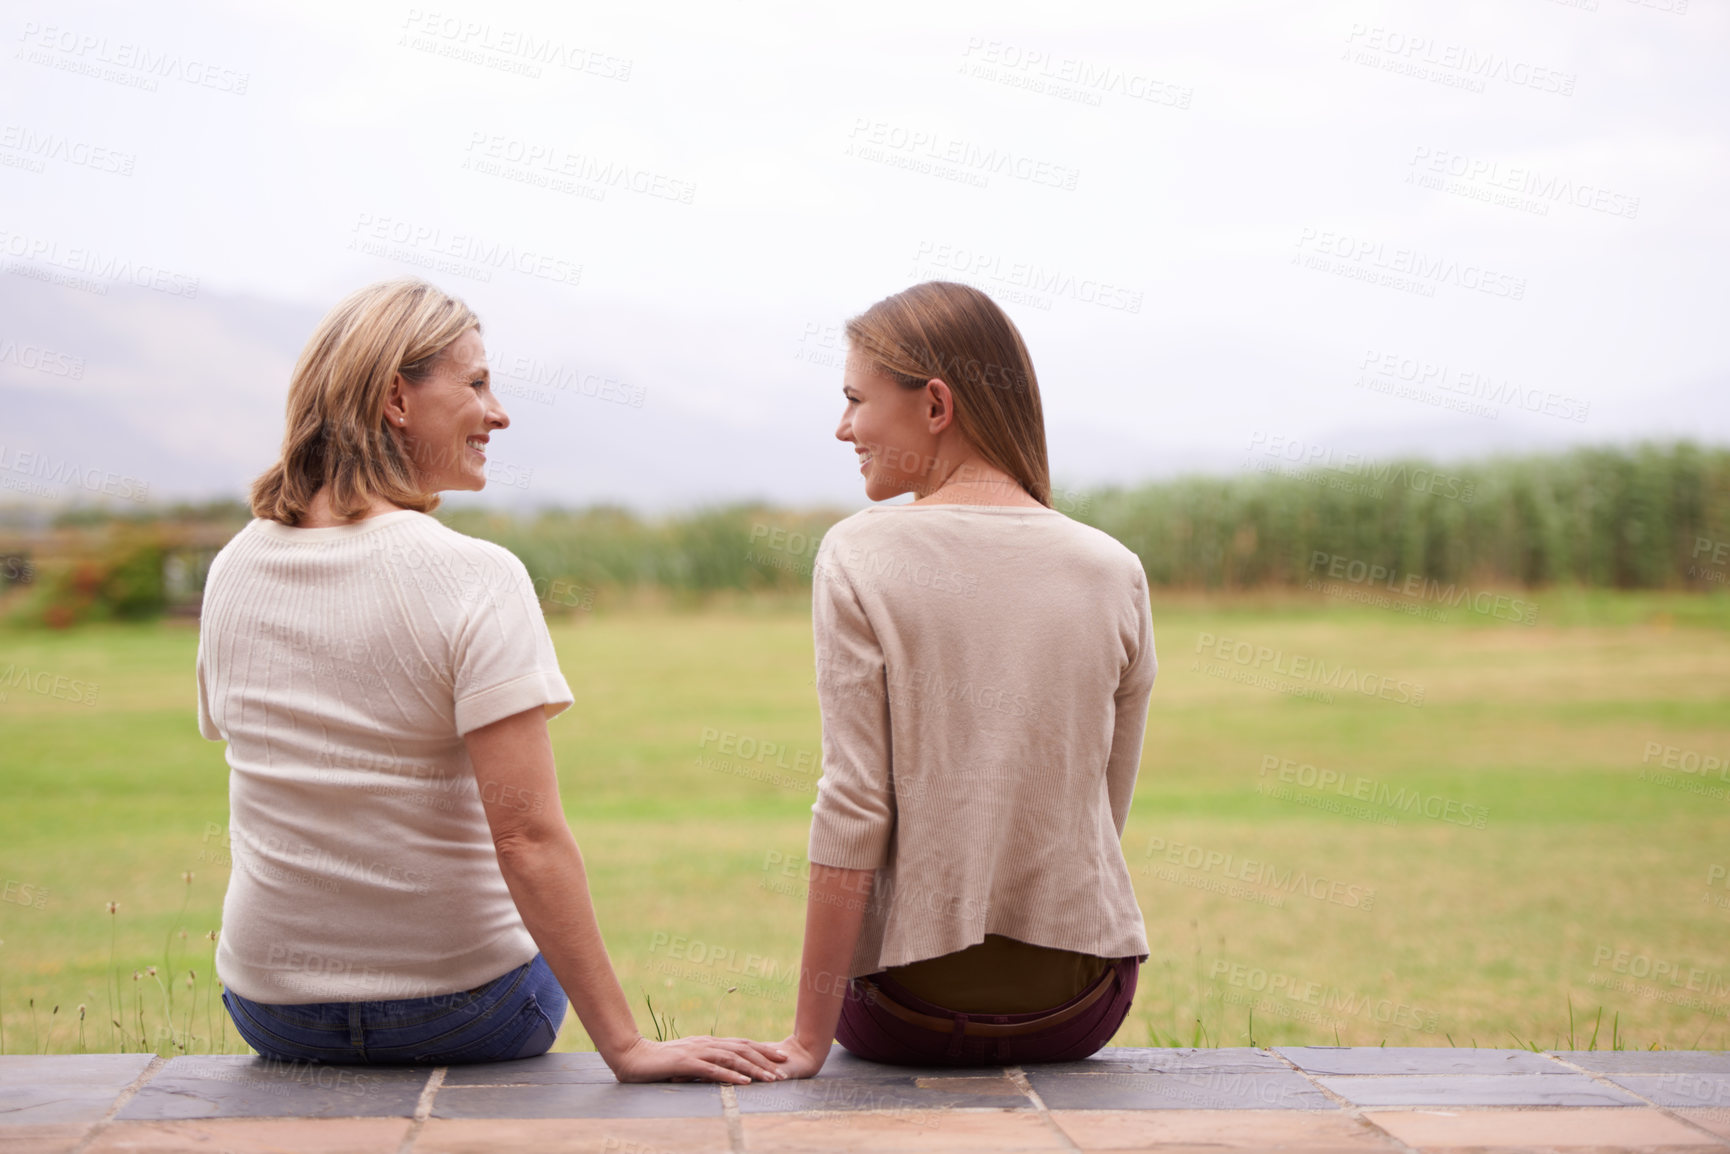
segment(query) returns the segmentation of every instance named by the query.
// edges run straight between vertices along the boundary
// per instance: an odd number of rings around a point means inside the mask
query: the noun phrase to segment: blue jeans
[[[413,999],[280,1005],[259,1004],[225,989],[221,997],[238,1032],[259,1054],[269,1059],[353,1065],[448,1065],[509,1060],[547,1053],[554,1042],[568,1006],[566,995],[540,953],[529,962],[473,990]]]

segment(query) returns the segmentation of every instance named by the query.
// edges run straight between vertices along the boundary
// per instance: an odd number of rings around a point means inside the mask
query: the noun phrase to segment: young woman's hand
[[[779,1068],[784,1077],[796,1079],[808,1078],[816,1075],[825,1063],[830,1051],[827,1045],[818,1048],[805,1045],[795,1035],[787,1038],[777,1048],[787,1056]]]
[[[783,1079],[781,1047],[741,1039],[692,1036],[661,1043],[640,1037],[622,1053],[605,1057],[619,1082],[690,1081],[710,1081],[745,1085],[753,1080],[772,1081]]]

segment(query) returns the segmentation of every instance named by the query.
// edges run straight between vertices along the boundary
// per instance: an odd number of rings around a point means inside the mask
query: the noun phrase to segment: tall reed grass
[[[1678,442],[1501,458],[1451,466],[1408,460],[1348,462],[1334,468],[1308,468],[1273,451],[1250,460],[1257,467],[1231,477],[1194,477],[1084,493],[1066,492],[1059,509],[1114,536],[1138,554],[1154,587],[1224,591],[1298,586],[1342,572],[1380,574],[1388,581],[1414,580],[1530,588],[1558,585],[1616,589],[1721,590],[1730,585],[1730,450]],[[503,544],[524,561],[549,611],[588,609],[607,597],[649,590],[681,597],[724,592],[799,592],[808,587],[819,541],[844,512],[744,504],[652,520],[615,507],[516,513],[448,509],[439,515],[457,530]],[[14,620],[61,624],[168,608],[167,598],[118,600],[111,613],[86,603],[120,595],[90,573],[134,573],[143,556],[202,577],[208,556],[183,556],[188,525],[199,527],[205,554],[249,515],[235,503],[111,516],[85,509],[63,515],[61,528],[86,535],[82,550],[39,561],[35,588],[14,596]]]
[[[1562,584],[1601,588],[1699,590],[1723,588],[1730,573],[1730,451],[1679,443],[1498,459],[1449,467],[1412,459],[1368,463],[1348,468],[1302,469],[1270,456],[1268,470],[1223,478],[1190,478],[1091,492],[1066,502],[1065,512],[1112,535],[1138,554],[1153,586],[1227,590],[1303,586],[1339,563],[1411,578],[1531,588]],[[465,512],[448,517],[454,528],[504,544],[522,558],[542,589],[562,580],[592,591],[646,586],[682,592],[792,590],[807,586],[820,535],[844,514],[835,511],[799,513],[763,506],[735,506],[659,521],[644,520],[620,510],[556,511],[530,517]]]

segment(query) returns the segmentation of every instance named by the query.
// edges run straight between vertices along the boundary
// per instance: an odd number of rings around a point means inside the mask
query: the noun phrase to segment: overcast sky
[[[275,457],[289,365],[322,311],[360,284],[418,270],[476,307],[514,425],[496,440],[490,503],[618,501],[651,510],[754,497],[795,504],[863,502],[851,452],[830,438],[839,410],[840,323],[879,298],[923,279],[967,279],[995,296],[1024,331],[1041,381],[1056,477],[1069,486],[1238,469],[1268,461],[1414,452],[1451,460],[1498,451],[1681,436],[1728,444],[1730,8],[1719,0],[1072,4],[658,5],[267,3],[236,5],[76,3],[4,5],[0,70],[0,502],[87,497],[92,476],[129,479],[152,498],[236,493]]]

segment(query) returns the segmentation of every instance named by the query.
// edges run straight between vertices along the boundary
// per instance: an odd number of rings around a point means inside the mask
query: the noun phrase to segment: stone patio
[[[561,1054],[497,1065],[420,1069],[317,1066],[217,1055],[162,1060],[146,1055],[0,1056],[0,1154],[105,1154],[182,1151],[426,1154],[513,1151],[679,1154],[684,1152],[899,1151],[1438,1151],[1730,1150],[1730,1052],[1551,1052],[1467,1049],[1279,1047],[1271,1049],[1110,1049],[1085,1062],[979,1071],[874,1067],[838,1050],[816,1080],[732,1087],[692,1084],[619,1086],[595,1054]]]

